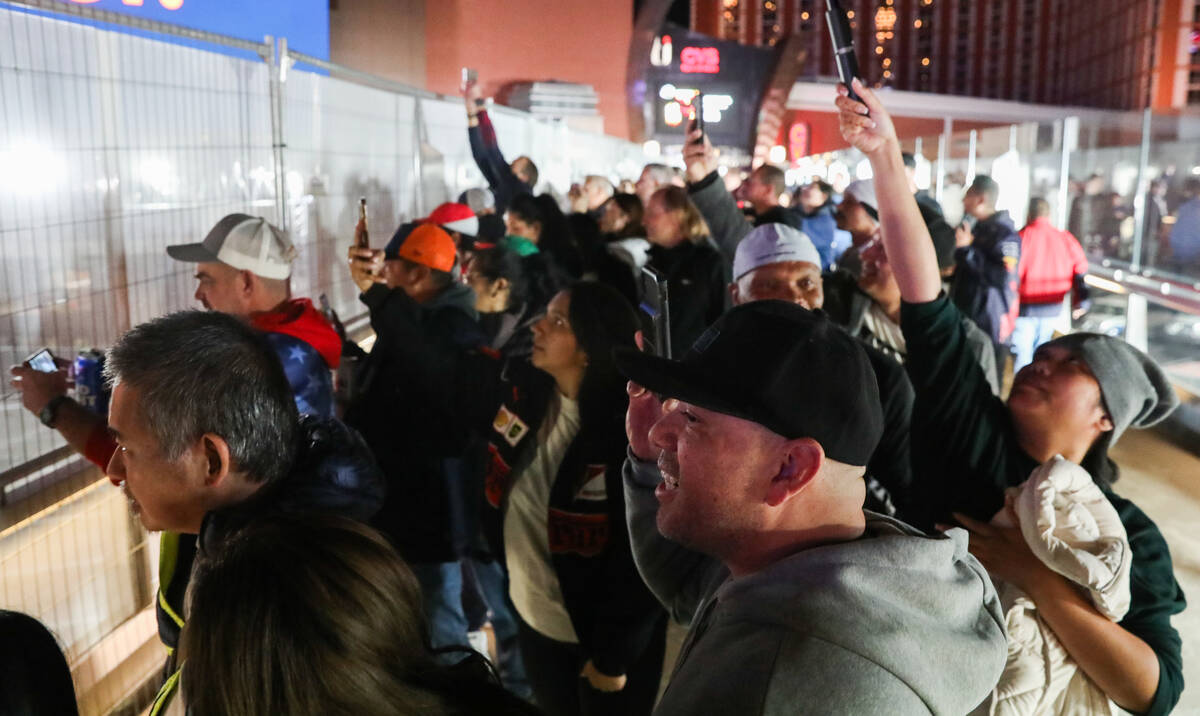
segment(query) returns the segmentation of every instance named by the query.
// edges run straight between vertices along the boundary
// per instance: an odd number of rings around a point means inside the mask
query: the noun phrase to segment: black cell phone
[[[48,348],[44,348],[29,356],[24,362],[25,364],[37,371],[47,373],[53,373],[57,371],[58,367],[53,355]]]
[[[704,95],[701,90],[693,99],[692,103],[694,108],[695,126],[703,135],[705,128],[703,114],[703,103]]]
[[[669,300],[667,279],[653,268],[643,267],[640,276],[640,298],[639,309],[643,315],[643,324],[649,330],[643,330],[643,347],[646,352],[659,357],[672,358],[670,334]]]
[[[826,0],[826,18],[829,29],[840,81],[847,87],[851,99],[861,102],[861,98],[855,93],[852,87],[852,80],[856,77],[861,78],[855,53],[849,20],[839,0]]]

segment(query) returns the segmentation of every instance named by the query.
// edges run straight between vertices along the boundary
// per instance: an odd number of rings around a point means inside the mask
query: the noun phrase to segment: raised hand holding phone
[[[702,128],[698,128],[694,119],[688,122],[683,151],[683,157],[685,164],[685,172],[686,180],[690,183],[696,183],[702,180],[717,168],[716,156],[710,143]]]
[[[851,95],[851,89],[839,85],[837,98],[835,103],[839,111],[839,123],[842,137],[858,150],[869,156],[885,151],[893,151],[896,157],[900,157],[899,143],[892,120],[873,93],[863,85],[856,77],[851,84],[860,99],[854,99]]]

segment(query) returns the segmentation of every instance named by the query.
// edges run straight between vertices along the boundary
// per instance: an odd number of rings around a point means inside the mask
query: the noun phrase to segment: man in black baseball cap
[[[645,581],[677,620],[692,623],[673,677],[656,711],[659,716],[699,713],[966,713],[979,703],[997,682],[1007,654],[999,602],[983,567],[968,554],[964,530],[932,538],[894,519],[863,511],[865,466],[882,434],[883,418],[873,370],[860,344],[822,314],[787,302],[767,300],[734,307],[705,332],[680,361],[619,351],[617,365],[632,380],[627,424],[631,451],[625,469],[627,515],[635,560]]]

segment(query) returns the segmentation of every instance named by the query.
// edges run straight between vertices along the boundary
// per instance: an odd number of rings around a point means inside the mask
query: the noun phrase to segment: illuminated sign
[[[666,147],[681,144],[684,129],[697,110],[693,103],[697,93],[703,93],[704,101],[702,112],[708,137],[713,145],[748,150],[753,146],[758,119],[759,105],[775,60],[775,50],[740,45],[736,42],[716,39],[667,22],[663,25],[649,54],[644,76],[645,85],[638,87],[638,94],[644,98],[644,118],[653,127],[648,136]]]
[[[258,43],[267,35],[277,38],[287,38],[289,48],[322,59],[329,59],[329,0],[58,0],[62,5],[81,6],[222,35]],[[245,52],[210,44],[201,44],[186,38],[149,33],[140,29],[121,26],[120,31],[154,37],[159,40],[242,56]],[[70,21],[106,27],[113,26],[88,18],[66,17]]]
[[[808,155],[810,151],[811,132],[808,123],[804,122],[798,122],[789,127],[788,138],[788,144],[790,156],[794,162]]]
[[[665,84],[660,87],[659,96],[665,102],[662,106],[662,119],[666,126],[673,128],[679,127],[694,116],[696,109],[693,103],[700,90],[694,88],[684,88],[669,84]],[[702,115],[707,126],[721,123],[725,112],[733,106],[734,100],[730,94],[704,94],[703,99]]]
[[[716,74],[720,72],[720,53],[716,47],[693,47],[689,46],[682,49],[680,53],[680,72],[688,73]]]
[[[660,38],[656,37],[653,42],[651,50],[651,64],[656,67],[666,67],[670,65],[673,59],[672,55],[673,47],[670,35],[665,35]]]

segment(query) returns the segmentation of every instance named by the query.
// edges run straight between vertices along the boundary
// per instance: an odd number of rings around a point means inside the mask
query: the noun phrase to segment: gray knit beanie
[[[1128,427],[1144,428],[1156,424],[1168,416],[1179,405],[1179,399],[1165,374],[1155,361],[1123,340],[1095,333],[1073,333],[1054,340],[1046,345],[1065,347],[1085,362],[1098,382],[1104,404],[1114,425],[1109,445],[1114,444]]]

